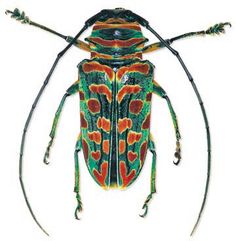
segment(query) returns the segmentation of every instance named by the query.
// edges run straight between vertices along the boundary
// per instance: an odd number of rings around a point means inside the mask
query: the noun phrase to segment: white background
[[[185,0],[173,1],[130,0],[46,1],[7,0],[0,3],[1,42],[0,46],[1,86],[0,104],[1,116],[0,134],[1,158],[0,181],[0,239],[5,241],[12,240],[48,240],[33,221],[26,207],[18,179],[18,163],[20,142],[23,126],[32,103],[58,52],[66,46],[65,41],[33,27],[21,25],[4,14],[5,9],[13,9],[17,7],[25,12],[32,20],[52,28],[62,33],[74,36],[83,25],[85,20],[102,9],[120,7],[130,9],[148,19],[150,23],[165,39],[187,32],[205,29],[213,24],[230,20],[234,27],[226,30],[226,35],[194,38],[177,42],[173,45],[180,53],[193,76],[202,96],[208,114],[212,136],[212,176],[208,200],[202,220],[194,237],[190,238],[189,235],[198,214],[202,199],[206,177],[207,160],[205,128],[198,103],[190,84],[176,59],[166,50],[144,56],[156,65],[156,79],[168,93],[178,116],[182,137],[182,164],[177,167],[172,164],[175,145],[175,138],[170,116],[165,101],[157,97],[153,98],[152,111],[152,132],[155,138],[158,155],[157,172],[157,193],[151,203],[148,216],[144,219],[138,218],[143,202],[149,192],[149,184],[152,155],[148,154],[143,171],[137,181],[126,191],[104,191],[90,177],[81,154],[81,192],[84,210],[81,221],[76,221],[73,215],[76,202],[73,191],[74,177],[74,164],[73,155],[76,138],[79,131],[79,97],[75,96],[69,98],[63,111],[55,142],[51,154],[51,166],[45,166],[42,162],[43,154],[48,141],[48,137],[55,111],[64,92],[77,78],[77,64],[84,58],[89,58],[88,54],[73,47],[64,57],[56,69],[49,85],[40,101],[27,135],[24,164],[24,178],[27,192],[34,211],[40,222],[51,235],[51,240],[97,240],[101,241],[138,240],[184,241],[192,239],[197,241],[236,240],[235,223],[236,212],[235,203],[235,173],[236,169],[235,150],[236,119],[235,112],[235,60],[236,22],[234,0],[216,1],[189,1]],[[152,42],[157,40],[144,29],[145,34]],[[82,39],[90,34],[91,28],[83,35]]]

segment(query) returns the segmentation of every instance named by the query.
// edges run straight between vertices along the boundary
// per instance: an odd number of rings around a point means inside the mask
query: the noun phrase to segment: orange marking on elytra
[[[134,114],[139,114],[141,111],[143,107],[143,101],[141,100],[131,100],[129,107],[129,111]]]
[[[147,93],[146,97],[146,101],[149,101],[150,102],[152,97],[152,93],[150,92],[148,93]]]
[[[88,108],[90,112],[95,113],[101,112],[100,111],[101,107],[100,103],[97,99],[91,98],[90,100],[89,98],[87,105],[88,103]]]
[[[82,139],[82,144],[84,156],[86,162],[88,162],[88,154],[89,148],[88,150],[88,145],[85,139]]]
[[[142,135],[142,133],[135,132],[133,131],[129,131],[127,139],[128,144],[131,145],[135,143],[136,142],[137,142],[141,139]]]
[[[129,128],[129,130],[132,126],[132,120],[129,118],[122,118],[124,119],[119,119],[118,122],[118,131],[120,134],[124,132],[125,130]]]
[[[86,119],[85,120],[84,112],[80,112],[80,116],[81,128],[87,128],[88,127],[88,123]]]
[[[94,131],[92,132],[88,132],[88,136],[90,140],[95,142],[96,144],[100,144],[101,142],[101,133],[98,131]]]
[[[138,85],[125,85],[127,86],[123,86],[119,91],[117,95],[117,99],[119,103],[122,101],[123,97],[127,94],[136,94],[140,92],[141,91],[141,87]]]
[[[149,129],[150,125],[150,112],[146,117],[142,124],[142,129]]]
[[[144,165],[143,164],[145,160],[147,149],[147,141],[146,141],[142,143],[140,150],[140,165]]]
[[[129,151],[128,154],[128,159],[130,162],[134,162],[137,158],[138,155],[136,155],[138,154],[132,151]]]
[[[101,156],[101,152],[99,151],[93,152],[92,150],[91,155],[97,162],[99,160]]]
[[[102,148],[104,153],[108,155],[109,153],[109,140],[104,140],[102,144]]]
[[[119,140],[119,154],[123,154],[124,153],[126,148],[125,141],[123,140]]]
[[[94,93],[103,94],[104,94],[109,102],[113,101],[112,100],[112,95],[111,90],[104,84],[103,84],[95,85],[97,84],[93,84],[89,86],[90,91]]]
[[[114,78],[114,74],[113,70],[109,67],[105,65],[103,65],[95,61],[91,61],[93,62],[88,62],[84,63],[82,67],[84,72],[87,73],[93,72],[97,71],[106,73],[110,80],[113,80]]]
[[[123,183],[122,187],[123,185],[123,187],[127,187],[135,176],[136,172],[134,169],[132,170],[127,174],[127,169],[126,165],[124,161],[120,161],[120,165],[119,163],[120,169],[120,173]]]
[[[79,91],[80,100],[84,100],[85,98],[84,92],[83,91]]]
[[[102,129],[107,132],[110,132],[110,126],[111,128],[110,120],[105,118],[106,117],[99,117],[97,121],[97,127],[100,129]]]
[[[138,72],[142,74],[147,75],[149,72],[149,65],[145,63],[136,63],[132,65],[127,67],[125,66],[120,68],[117,72],[117,78],[120,79],[121,79],[124,74],[128,72],[130,73],[131,72]]]
[[[106,186],[105,181],[107,176],[108,170],[108,162],[103,162],[101,165],[101,171],[99,172],[98,170],[94,169],[93,172],[94,175],[97,180],[101,186],[104,186],[102,187]]]

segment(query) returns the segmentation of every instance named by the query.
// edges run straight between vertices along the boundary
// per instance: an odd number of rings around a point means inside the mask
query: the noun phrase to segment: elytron
[[[205,204],[209,185],[211,161],[211,141],[208,121],[204,105],[192,76],[178,52],[170,46],[174,41],[188,37],[219,34],[225,32],[224,26],[232,24],[228,22],[216,24],[205,31],[191,32],[165,40],[150,26],[148,21],[129,10],[121,8],[107,9],[101,11],[87,20],[82,28],[75,37],[66,36],[30,20],[25,14],[17,9],[5,12],[13,18],[23,23],[37,27],[61,37],[68,42],[67,46],[58,54],[33,104],[26,121],[23,132],[20,150],[19,171],[20,182],[26,203],[32,216],[39,227],[48,235],[35,216],[27,197],[23,180],[23,159],[25,138],[32,115],[44,90],[47,85],[54,70],[61,58],[71,46],[75,46],[90,53],[90,59],[82,60],[78,65],[78,80],[69,87],[62,98],[55,116],[50,134],[50,140],[44,156],[44,162],[48,164],[50,149],[54,140],[58,123],[66,98],[74,94],[80,94],[80,131],[76,143],[74,155],[75,163],[75,189],[77,204],[74,216],[78,219],[78,212],[82,211],[82,203],[80,195],[80,176],[78,154],[82,149],[89,172],[97,184],[106,189],[113,188],[126,188],[134,182],[141,172],[148,149],[152,154],[150,193],[143,204],[144,213],[140,217],[146,216],[149,202],[156,191],[156,152],[150,129],[152,93],[166,100],[172,119],[176,138],[175,165],[178,165],[181,159],[180,133],[177,118],[167,93],[154,79],[154,66],[149,60],[143,60],[143,54],[166,48],[176,56],[187,76],[193,88],[199,103],[205,124],[207,140],[207,176],[203,200],[198,217],[191,234],[195,231],[201,217]],[[143,35],[141,27],[145,27],[158,38],[159,42],[147,45],[148,39]],[[83,41],[78,39],[84,31],[93,25],[92,34]]]

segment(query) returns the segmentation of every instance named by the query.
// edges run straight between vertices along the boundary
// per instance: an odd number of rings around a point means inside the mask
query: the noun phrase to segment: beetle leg
[[[14,11],[6,10],[5,14],[10,14],[12,18],[13,18],[18,21],[19,21],[24,24],[28,24],[32,26],[34,26],[43,30],[51,33],[62,38],[68,42],[69,44],[73,39],[73,37],[64,35],[53,30],[47,27],[32,21],[25,15],[24,11],[20,11],[19,9],[15,8]],[[77,47],[81,49],[86,51],[91,52],[90,45],[78,39],[77,38],[73,44]]]
[[[81,134],[80,134],[76,143],[76,145],[74,154],[75,166],[75,183],[74,192],[76,193],[77,205],[76,209],[75,210],[75,218],[79,220],[78,216],[78,212],[81,212],[82,210],[82,205],[81,198],[79,192],[80,175],[79,170],[79,165],[78,154],[81,150],[82,145],[81,144]]]
[[[48,84],[53,73],[60,60],[76,41],[86,29],[92,25],[102,13],[103,12],[99,12],[99,13],[90,18],[86,21],[84,25],[81,29],[67,45],[63,50],[59,52],[52,65],[44,81],[42,86],[39,91],[33,103],[26,120],[23,131],[21,139],[20,149],[19,162],[19,178],[21,187],[26,204],[32,217],[35,221],[39,228],[47,235],[49,234],[43,229],[43,228],[38,221],[32,209],[29,201],[27,197],[26,190],[24,185],[23,174],[24,149],[26,137],[27,137],[27,133],[29,125],[31,122],[33,114],[34,113],[40,99],[45,89]]]
[[[149,195],[147,197],[143,205],[142,209],[144,209],[144,213],[142,215],[138,215],[141,217],[145,217],[147,215],[148,209],[148,205],[150,201],[151,200],[154,193],[156,193],[156,154],[155,145],[151,137],[150,136],[149,143],[149,149],[152,153],[153,157],[152,159],[151,176],[151,191]]]
[[[44,160],[43,160],[45,164],[49,164],[48,158],[49,158],[51,146],[52,146],[54,138],[55,138],[56,131],[58,124],[58,123],[62,110],[63,109],[66,98],[71,95],[77,93],[77,92],[79,88],[79,81],[77,81],[69,88],[68,89],[62,98],[62,99],[57,110],[54,118],[53,123],[50,134],[51,140],[50,140],[46,149],[46,151],[44,155]]]
[[[69,95],[67,92],[62,98],[62,99],[56,112],[53,122],[52,128],[49,137],[50,135],[51,139],[48,144],[46,151],[44,155],[44,160],[43,160],[45,164],[49,164],[48,157],[49,159],[50,150],[51,146],[52,146],[56,131],[58,123],[58,121],[66,99]]]
[[[153,93],[154,93],[163,98],[167,101],[168,106],[172,119],[173,124],[174,126],[176,138],[176,150],[174,156],[175,156],[177,160],[174,161],[174,164],[177,165],[178,165],[181,159],[181,149],[180,142],[181,136],[179,130],[178,124],[177,117],[174,110],[170,100],[165,91],[157,82],[153,81],[154,85],[153,86]]]
[[[199,31],[186,33],[172,38],[171,39],[167,39],[165,40],[169,45],[173,43],[174,41],[194,36],[198,36],[213,35],[218,35],[224,33],[225,33],[225,31],[224,27],[228,25],[229,26],[231,27],[231,23],[227,22],[223,23],[220,23],[210,27],[206,30]],[[147,53],[155,51],[161,48],[165,47],[165,45],[161,42],[157,42],[146,46],[142,49],[142,53]]]
[[[211,139],[210,130],[209,126],[208,119],[204,105],[203,101],[197,87],[191,74],[185,64],[179,53],[166,42],[165,41],[153,28],[148,25],[147,29],[155,35],[169,50],[176,57],[183,69],[189,80],[191,84],[198,101],[200,106],[205,126],[206,131],[207,143],[207,175],[204,194],[203,199],[197,220],[190,235],[192,236],[196,230],[197,227],[200,221],[206,203],[210,180],[211,170]]]

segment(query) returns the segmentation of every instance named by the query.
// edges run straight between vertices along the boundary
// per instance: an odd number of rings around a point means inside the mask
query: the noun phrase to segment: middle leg
[[[70,96],[78,92],[79,90],[79,80],[78,80],[68,88],[66,92],[62,98],[58,108],[55,115],[52,126],[51,131],[49,137],[50,135],[50,140],[46,149],[46,151],[44,155],[44,162],[45,164],[49,164],[49,161],[48,161],[50,153],[50,150],[54,140],[58,124],[58,122],[66,100],[68,96]]]
[[[75,218],[79,220],[78,216],[78,212],[81,212],[82,210],[82,203],[80,195],[80,178],[79,161],[78,154],[81,150],[82,149],[81,138],[81,134],[79,134],[76,144],[74,153],[75,167],[75,183],[74,192],[76,193],[77,205],[76,209],[75,210]]]
[[[177,165],[178,165],[181,159],[181,148],[180,141],[181,137],[179,129],[179,127],[176,114],[169,98],[164,89],[155,81],[153,81],[153,93],[156,94],[161,97],[165,99],[167,103],[171,116],[175,131],[176,139],[176,150],[174,155],[177,160],[174,161],[174,164]]]

